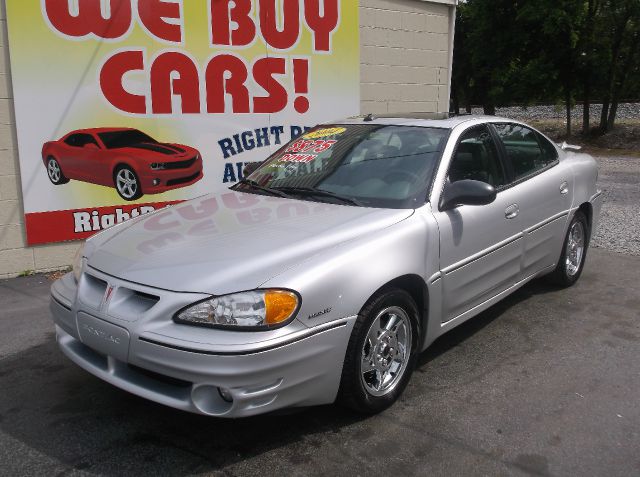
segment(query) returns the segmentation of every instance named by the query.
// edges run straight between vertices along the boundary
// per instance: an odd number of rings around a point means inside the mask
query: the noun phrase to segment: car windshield
[[[436,167],[449,134],[449,129],[409,126],[359,125],[335,125],[318,127],[291,141],[268,159],[255,171],[235,186],[234,190],[256,193],[268,193],[300,199],[333,202],[370,207],[391,208],[416,208],[424,203]]]
[[[113,149],[126,147],[142,143],[157,143],[157,141],[149,136],[138,130],[122,130],[120,131],[103,132],[98,134],[107,149]]]

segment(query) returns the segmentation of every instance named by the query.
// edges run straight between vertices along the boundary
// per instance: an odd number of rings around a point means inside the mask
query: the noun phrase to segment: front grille
[[[88,273],[85,273],[83,279],[80,284],[78,296],[83,303],[94,309],[99,309],[106,292],[108,284],[107,282]]]
[[[185,388],[192,386],[193,383],[183,380],[175,378],[151,371],[128,363],[128,367],[132,370],[147,377],[155,380],[172,386]]]
[[[131,288],[120,281],[113,281],[110,283],[89,273],[84,273],[80,283],[78,295],[81,302],[94,310],[101,310],[112,317],[126,321],[132,322],[138,320],[143,314],[147,312],[160,301],[160,297]],[[112,286],[112,292],[107,295],[107,287]],[[103,309],[105,299],[109,308]]]
[[[148,311],[159,302],[160,297],[148,294],[122,286],[116,290],[109,306],[108,312],[110,316],[127,321],[136,321],[140,316]]]
[[[190,176],[182,178],[172,179],[171,179],[167,181],[166,185],[169,186],[177,185],[187,183],[191,181],[196,179],[200,175],[200,171]]]
[[[164,165],[164,169],[166,170],[185,169],[190,167],[195,163],[196,159],[195,157],[193,158],[188,160],[172,162],[167,162],[163,163]]]

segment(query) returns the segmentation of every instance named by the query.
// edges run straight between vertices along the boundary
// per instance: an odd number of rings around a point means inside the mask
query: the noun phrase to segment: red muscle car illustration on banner
[[[139,130],[127,128],[95,128],[72,131],[59,140],[45,143],[42,150],[42,156],[50,181],[56,185],[65,184],[72,179],[116,188],[119,195],[126,200],[136,200],[144,194],[155,194],[191,185],[203,178],[201,154],[195,149],[185,145],[161,143]]]

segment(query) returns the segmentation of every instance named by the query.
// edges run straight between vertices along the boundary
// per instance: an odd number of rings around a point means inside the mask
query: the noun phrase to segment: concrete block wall
[[[449,106],[449,71],[451,56],[452,17],[457,0],[360,0],[361,86],[361,113],[372,113],[422,111],[447,111]],[[5,3],[0,0],[0,279],[34,271],[51,271],[69,266],[78,248],[79,243],[57,244],[26,248],[19,170],[10,70]]]
[[[449,112],[449,91],[451,54],[455,0],[360,0],[361,91],[361,109],[363,114],[394,112]]]
[[[79,246],[77,243],[49,245],[27,248],[24,227],[24,218],[21,200],[21,190],[11,82],[5,2],[0,0],[0,278],[6,278],[34,271],[51,271],[69,266]]]

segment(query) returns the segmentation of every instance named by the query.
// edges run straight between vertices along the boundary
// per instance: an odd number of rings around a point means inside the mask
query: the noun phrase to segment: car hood
[[[139,155],[143,151],[148,155],[156,155],[160,158],[179,158],[195,154],[195,150],[187,146],[165,143],[137,143],[123,148],[119,148],[120,151],[130,155]]]
[[[414,210],[375,209],[313,202],[228,191],[218,195],[208,195],[164,209],[101,233],[87,242],[88,265],[108,274],[130,281],[155,287],[177,291],[222,294],[256,288],[268,280],[309,257],[346,241],[377,232],[411,216]]]

